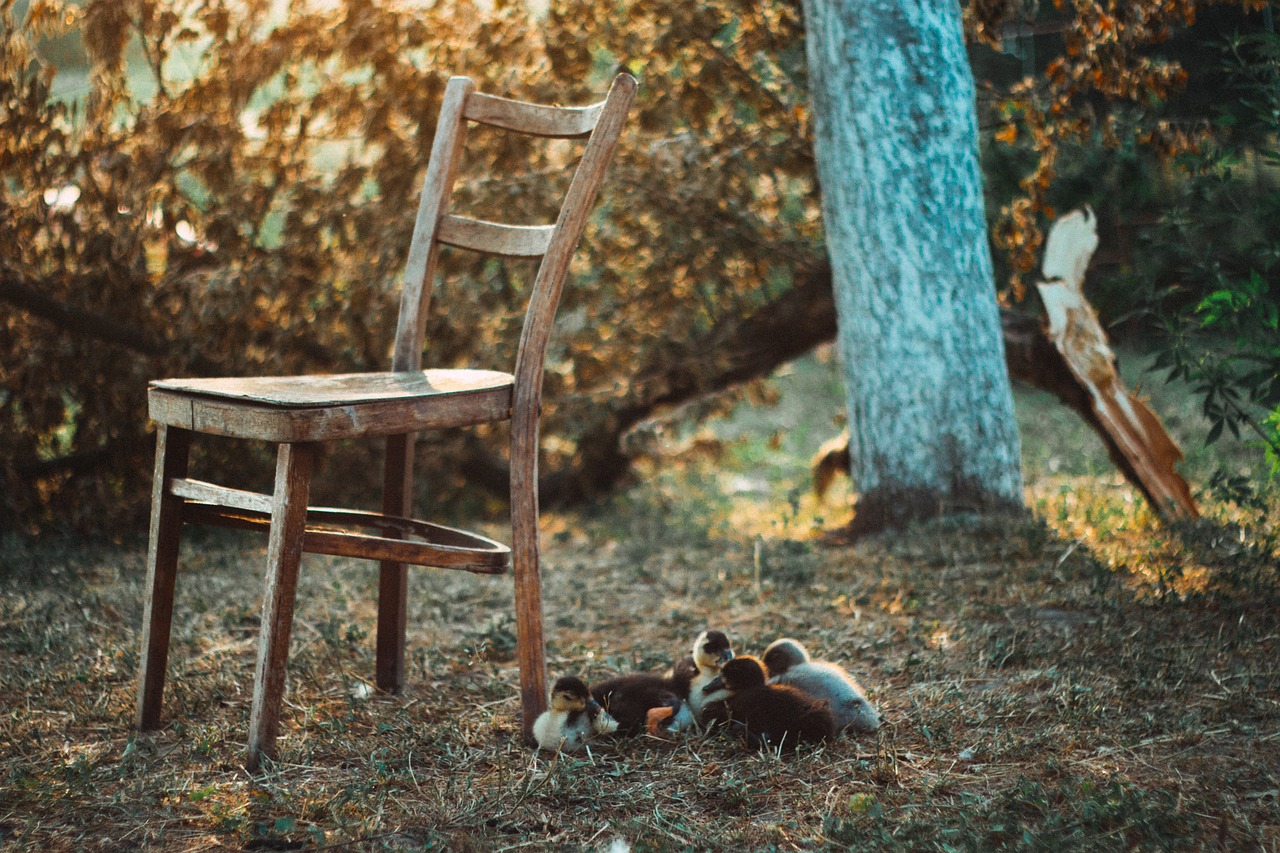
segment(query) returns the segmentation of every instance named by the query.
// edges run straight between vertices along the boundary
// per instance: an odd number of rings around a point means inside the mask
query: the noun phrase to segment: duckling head
[[[727,635],[720,631],[703,631],[696,639],[693,646],[693,659],[700,670],[718,671],[722,665],[734,658],[734,654]]]
[[[763,656],[763,661],[769,677],[775,677],[785,672],[792,667],[809,662],[810,657],[804,646],[799,642],[790,638],[782,638],[775,641],[768,646]]]
[[[596,712],[600,710],[599,706],[591,696],[586,684],[579,678],[575,676],[564,676],[557,679],[552,688],[551,703],[552,710],[561,713],[571,713],[585,711],[591,713],[593,705]]]
[[[726,662],[721,669],[720,675],[703,688],[703,692],[709,694],[721,690],[727,691],[732,694],[765,685],[766,679],[764,666],[759,659],[749,655],[742,655]]]

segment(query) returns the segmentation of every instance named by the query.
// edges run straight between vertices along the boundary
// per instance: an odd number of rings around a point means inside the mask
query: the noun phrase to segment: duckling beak
[[[703,694],[710,694],[725,689],[725,683],[722,676],[718,676],[702,688]]]
[[[722,665],[735,657],[732,649],[726,649],[720,654],[719,661],[720,665]]]
[[[584,709],[590,717],[594,718],[596,716],[602,711],[601,706],[593,699],[588,699]]]

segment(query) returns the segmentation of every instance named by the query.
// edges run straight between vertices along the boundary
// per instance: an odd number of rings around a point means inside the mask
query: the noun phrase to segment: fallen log
[[[794,285],[777,299],[749,315],[723,321],[705,335],[682,346],[679,355],[650,365],[628,384],[629,393],[606,403],[610,411],[578,443],[580,450],[567,464],[540,476],[541,498],[547,505],[571,503],[614,487],[630,472],[631,458],[622,447],[622,438],[638,424],[663,410],[768,374],[781,365],[835,338],[836,320],[829,263],[823,258],[797,271]],[[1091,395],[1046,332],[1042,320],[1026,313],[1003,308],[1001,318],[1007,364],[1011,378],[1051,393],[1088,423],[1100,435],[1114,463],[1162,514],[1196,515],[1189,496],[1168,485],[1154,491],[1132,448],[1134,432],[1117,431],[1114,407],[1102,407],[1105,423]],[[459,463],[467,479],[500,495],[507,491],[506,466],[495,457],[492,446],[474,439],[459,454]],[[24,478],[58,472],[89,476],[116,457],[115,453],[94,451],[22,466]],[[66,311],[48,316],[76,331],[145,352],[165,346],[128,328],[96,325],[88,330],[77,314],[68,326]],[[31,303],[27,291],[15,292],[6,281],[5,296],[29,309],[48,307]],[[849,471],[847,445],[831,457],[831,474]],[[143,447],[149,440],[143,433],[126,442],[131,449]],[[1147,430],[1155,416],[1138,415]],[[1132,411],[1150,413],[1145,406],[1130,404]]]

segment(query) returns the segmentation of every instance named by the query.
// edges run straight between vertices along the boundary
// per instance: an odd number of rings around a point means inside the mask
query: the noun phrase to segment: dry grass
[[[371,693],[374,566],[309,556],[300,589],[280,761],[255,779],[239,767],[248,716],[262,551],[260,541],[220,535],[193,539],[185,548],[163,731],[136,739],[131,733],[144,547],[6,541],[0,573],[0,848],[56,850],[352,849],[356,850],[649,849],[1280,849],[1280,582],[1276,568],[1274,514],[1210,502],[1214,521],[1176,534],[1162,528],[1088,450],[1073,447],[1051,407],[1021,397],[1034,518],[936,523],[850,547],[818,545],[821,533],[845,520],[836,501],[820,507],[805,492],[805,457],[829,433],[830,373],[810,363],[778,381],[782,406],[735,415],[695,442],[664,436],[665,447],[688,446],[684,466],[668,458],[643,481],[596,507],[548,519],[544,533],[550,670],[591,676],[667,664],[705,625],[724,628],[740,651],[755,651],[785,633],[852,667],[887,717],[881,733],[778,759],[718,738],[624,741],[576,759],[535,757],[519,743],[510,581],[422,570],[412,577],[409,686],[396,698]]]

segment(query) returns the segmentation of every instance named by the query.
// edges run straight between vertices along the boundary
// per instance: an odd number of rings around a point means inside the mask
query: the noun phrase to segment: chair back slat
[[[509,257],[539,257],[545,254],[554,231],[554,225],[530,226],[509,225],[447,214],[441,223],[437,237],[438,241],[447,245]]]
[[[605,100],[593,106],[574,108],[523,103],[476,92],[469,78],[452,77],[445,90],[407,262],[393,362],[393,371],[421,370],[423,337],[431,283],[441,244],[512,257],[542,257],[525,318],[515,372],[519,397],[521,377],[531,385],[526,406],[540,401],[542,361],[568,267],[603,179],[638,83],[630,75],[617,75]],[[510,225],[449,214],[448,207],[469,120],[533,136],[588,139],[554,225]]]
[[[604,106],[604,102],[587,107],[558,107],[520,102],[481,93],[474,93],[469,100],[465,113],[467,119],[484,124],[534,136],[560,138],[573,138],[586,136],[594,129]]]
[[[619,74],[614,80],[565,197],[555,225],[555,230],[538,271],[524,321],[515,370],[515,406],[536,412],[541,404],[541,382],[546,349],[569,266],[610,163],[638,85],[637,81],[628,74]]]
[[[474,83],[466,77],[453,77],[448,82],[443,98],[410,246],[403,286],[393,360],[393,371],[413,371],[421,368],[423,335],[430,297],[430,280],[438,254],[438,244],[435,237],[441,220],[445,215],[455,179],[465,134],[464,110],[469,97],[474,91]]]

